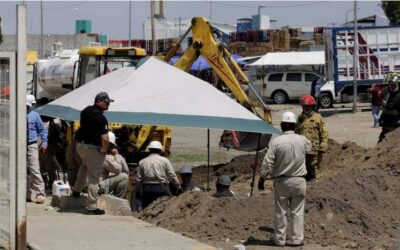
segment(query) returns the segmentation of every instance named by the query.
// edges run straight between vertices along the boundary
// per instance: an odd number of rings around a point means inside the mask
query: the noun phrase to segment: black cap
[[[229,186],[231,185],[231,181],[230,177],[225,175],[222,175],[218,177],[217,180],[217,184],[224,186]]]
[[[102,101],[113,102],[114,102],[114,100],[110,98],[106,92],[101,92],[97,94],[95,98],[95,103]]]

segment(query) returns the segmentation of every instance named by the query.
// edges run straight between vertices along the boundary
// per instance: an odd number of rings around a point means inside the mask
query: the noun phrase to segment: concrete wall
[[[53,44],[57,42],[61,42],[64,49],[70,49],[79,48],[82,46],[87,46],[91,42],[96,42],[96,36],[87,34],[81,34],[71,35],[73,34],[65,35],[59,35],[47,34],[49,35],[44,35],[43,40],[44,47],[45,53],[45,57],[50,55],[53,47]],[[3,35],[3,42],[0,46],[0,51],[15,51],[17,42],[16,39],[16,35]],[[40,35],[31,35],[27,34],[27,42],[28,50],[32,50],[40,52],[40,41],[41,43]]]

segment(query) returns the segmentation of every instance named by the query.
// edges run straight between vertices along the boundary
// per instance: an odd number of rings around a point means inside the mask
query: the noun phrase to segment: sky
[[[258,11],[258,6],[266,6],[261,9],[261,14],[270,16],[271,20],[277,20],[272,26],[277,28],[282,26],[299,27],[332,26],[340,23],[344,23],[347,15],[348,19],[352,19],[354,14],[352,10],[354,6],[354,1],[209,1],[164,1],[164,15],[167,20],[175,21],[179,18],[190,18],[197,16],[209,18],[211,16],[212,20],[224,23],[235,24],[237,19],[256,15]],[[107,35],[109,39],[128,39],[129,33],[129,1],[43,1],[43,24],[44,34],[73,34],[75,30],[75,19],[87,19],[92,21],[92,32]],[[131,1],[132,14],[131,29],[132,39],[141,39],[143,32],[143,23],[150,15],[150,1]],[[2,24],[2,34],[16,34],[16,4],[22,3],[23,1],[0,1],[0,15],[3,19]],[[32,34],[40,34],[40,1],[24,1],[27,5],[27,33]],[[380,1],[357,1],[358,9],[357,14],[359,18],[374,15],[384,15],[380,5]]]

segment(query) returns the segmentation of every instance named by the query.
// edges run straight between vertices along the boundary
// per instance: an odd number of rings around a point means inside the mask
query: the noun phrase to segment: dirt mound
[[[308,185],[307,193],[305,234],[309,242],[317,242],[329,245],[334,245],[345,246],[349,243],[363,249],[378,246],[386,248],[392,246],[394,239],[399,237],[400,224],[398,208],[400,205],[400,200],[396,198],[400,190],[400,182],[397,178],[388,174],[380,169],[353,169],[346,172],[319,182]]]
[[[327,176],[331,176],[336,173],[342,171],[343,169],[354,168],[354,162],[359,159],[363,157],[367,150],[357,145],[356,143],[347,141],[342,144],[336,142],[336,141],[329,139],[329,146],[328,150],[324,155],[321,164],[321,171],[322,175]]]
[[[367,152],[357,163],[358,166],[364,168],[378,168],[383,170],[389,174],[395,176],[399,176],[400,174],[400,129],[395,130],[395,131],[388,133],[385,139]]]
[[[322,177],[318,182],[309,183],[307,187],[307,197],[305,215],[305,235],[307,244],[318,244],[324,246],[334,246],[363,249],[372,248],[382,248],[387,249],[393,246],[393,239],[400,239],[400,222],[398,209],[400,205],[400,200],[397,196],[400,192],[399,170],[400,160],[400,142],[398,141],[400,130],[393,132],[387,139],[371,150],[367,150],[349,142],[342,144],[329,140],[330,149],[325,155],[321,165]],[[270,180],[266,191],[262,192],[255,191],[253,197],[247,197],[250,186],[255,156],[251,155],[237,157],[227,164],[223,165],[212,166],[210,170],[212,181],[219,174],[225,174],[236,177],[231,188],[239,195],[233,198],[216,199],[211,196],[212,192],[208,193],[187,193],[177,197],[159,199],[139,214],[140,218],[179,233],[219,246],[231,246],[235,244],[244,242],[249,245],[267,241],[272,237],[274,200]],[[204,165],[194,170],[195,179],[204,185],[207,178],[207,169]],[[260,165],[265,152],[259,156]]]
[[[220,175],[226,175],[230,176],[234,184],[235,185],[239,183],[246,183],[251,181],[254,169],[255,163],[255,154],[244,155],[238,156],[234,158],[227,164],[221,164],[210,166],[210,176],[209,174],[210,182],[210,186],[213,191],[215,183],[216,178]],[[193,169],[193,177],[194,181],[206,187],[208,172],[208,168],[204,164]],[[259,152],[257,170],[260,168],[263,159],[266,152]],[[241,192],[240,190],[237,191]]]

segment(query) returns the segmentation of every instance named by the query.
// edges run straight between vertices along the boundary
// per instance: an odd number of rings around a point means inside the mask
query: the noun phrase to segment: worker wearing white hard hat
[[[26,105],[29,105],[27,106],[32,107],[34,103],[35,104],[36,104],[36,100],[34,96],[32,95],[27,95],[26,98]]]
[[[287,245],[299,246],[304,244],[304,212],[306,189],[306,182],[305,178],[306,172],[305,157],[307,152],[311,150],[312,146],[311,142],[305,137],[301,135],[297,135],[294,131],[297,119],[294,113],[289,111],[283,113],[281,119],[281,127],[283,134],[274,139],[271,143],[261,167],[260,179],[258,183],[258,187],[260,191],[264,190],[264,183],[267,176],[270,175],[274,181],[275,208],[274,229],[273,239],[276,245],[282,246]],[[286,242],[287,215],[291,216],[290,220],[291,224],[292,232],[288,237],[288,241]]]
[[[39,141],[40,143],[40,150],[42,153],[46,152],[48,139],[47,136],[48,134],[41,119],[39,114],[35,110],[34,112],[33,106],[36,102],[34,95],[26,95],[27,115],[27,137],[27,166],[29,174],[30,181],[28,181],[29,185],[27,189],[27,200],[35,202],[41,204],[45,202],[45,185],[40,171],[39,158]]]
[[[161,156],[163,149],[162,144],[158,141],[152,141],[148,146],[150,154],[144,159],[139,162],[137,176],[137,187],[136,193],[140,196],[136,198],[141,200],[142,208],[146,207],[152,202],[158,198],[162,196],[168,196],[172,195],[170,187],[179,191],[180,187],[180,183],[170,162],[166,157]]]
[[[109,194],[121,198],[125,198],[127,188],[129,179],[129,170],[127,164],[125,160],[119,153],[117,147],[115,134],[112,132],[108,132],[109,140],[109,149],[105,158],[101,180],[99,183],[99,194]]]

